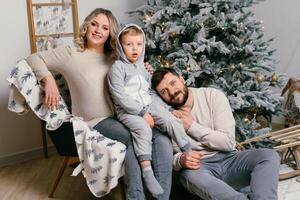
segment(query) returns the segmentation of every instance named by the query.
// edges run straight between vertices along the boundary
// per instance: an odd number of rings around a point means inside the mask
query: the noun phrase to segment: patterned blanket
[[[46,129],[51,130],[55,130],[67,121],[71,121],[73,125],[73,131],[79,157],[80,163],[73,173],[74,176],[82,172],[86,179],[87,184],[91,192],[97,197],[101,197],[109,193],[118,183],[118,178],[124,175],[124,167],[123,163],[126,150],[126,146],[123,144],[105,137],[100,133],[92,128],[78,116],[74,116],[69,112],[63,99],[61,98],[57,109],[53,110],[49,109],[43,104],[42,99],[43,90],[28,64],[25,60],[20,60],[12,70],[7,80],[11,89],[8,104],[8,109],[19,114],[25,114],[30,109],[35,113],[37,117],[46,122]]]

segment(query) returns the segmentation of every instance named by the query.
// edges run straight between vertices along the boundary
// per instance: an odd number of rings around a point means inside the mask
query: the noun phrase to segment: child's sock
[[[153,173],[152,167],[149,165],[150,166],[145,166],[142,170],[144,182],[149,191],[151,192],[152,196],[156,198],[164,192],[162,188],[156,179]]]

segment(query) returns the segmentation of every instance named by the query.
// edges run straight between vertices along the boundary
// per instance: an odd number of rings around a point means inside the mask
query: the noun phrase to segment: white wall
[[[19,116],[7,110],[8,87],[5,79],[12,67],[18,59],[25,57],[30,54],[30,48],[26,8],[26,1],[14,0],[10,0],[2,4],[0,8],[0,24],[1,30],[0,34],[1,38],[0,53],[1,57],[0,62],[0,127],[0,160],[10,155],[41,148],[40,126],[38,120],[31,114],[24,116]],[[257,5],[253,9],[259,19],[264,20],[266,34],[266,38],[278,36],[272,46],[277,49],[275,58],[280,61],[278,65],[278,71],[285,72],[289,75],[299,76],[300,53],[300,49],[299,45],[300,41],[300,0],[267,0]],[[114,13],[121,23],[131,22],[137,20],[128,17],[124,12],[132,9],[147,2],[145,0],[78,0],[79,23],[81,23],[84,17],[96,7],[102,7],[110,9]]]
[[[7,108],[8,90],[7,83],[5,79],[13,65],[17,60],[29,54],[30,52],[28,28],[27,24],[26,1],[12,0],[14,1],[8,1],[2,4],[0,10],[1,41],[0,52],[1,57],[0,62],[0,115],[0,121],[1,125],[0,134],[0,156],[11,154],[35,148],[41,146],[39,131],[39,122],[31,115],[24,117],[22,117],[8,111]]]
[[[266,38],[276,37],[271,47],[278,50],[274,53],[274,58],[280,62],[276,66],[277,71],[286,73],[288,76],[299,77],[300,75],[300,11],[300,0],[266,0],[261,3],[254,6],[253,10],[257,18],[263,20],[265,29],[265,34]]]

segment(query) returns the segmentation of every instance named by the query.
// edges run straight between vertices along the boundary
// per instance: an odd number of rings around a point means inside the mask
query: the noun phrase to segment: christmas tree
[[[229,99],[236,120],[237,140],[244,140],[268,132],[271,126],[271,114],[281,114],[281,97],[273,93],[275,88],[282,87],[285,81],[285,76],[276,74],[274,67],[275,62],[272,56],[275,50],[269,48],[273,39],[265,40],[263,23],[255,19],[253,12],[248,8],[260,1],[254,0],[148,0],[146,4],[129,13],[138,15],[142,22],[142,26],[146,35],[146,58],[155,68],[164,67],[174,67],[186,80],[189,87],[214,87],[223,90]],[[265,146],[266,142],[257,144]],[[265,126],[260,126],[263,120]]]

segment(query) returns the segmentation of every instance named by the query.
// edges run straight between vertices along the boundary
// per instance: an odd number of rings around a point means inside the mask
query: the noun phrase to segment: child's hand
[[[180,119],[182,118],[182,113],[181,112],[177,110],[173,110],[172,113],[174,116]]]
[[[145,62],[144,65],[145,68],[149,73],[151,76],[153,74],[154,70],[152,66],[152,65],[147,62]]]
[[[149,125],[152,129],[154,126],[154,120],[152,116],[147,112],[146,112],[143,117]]]

